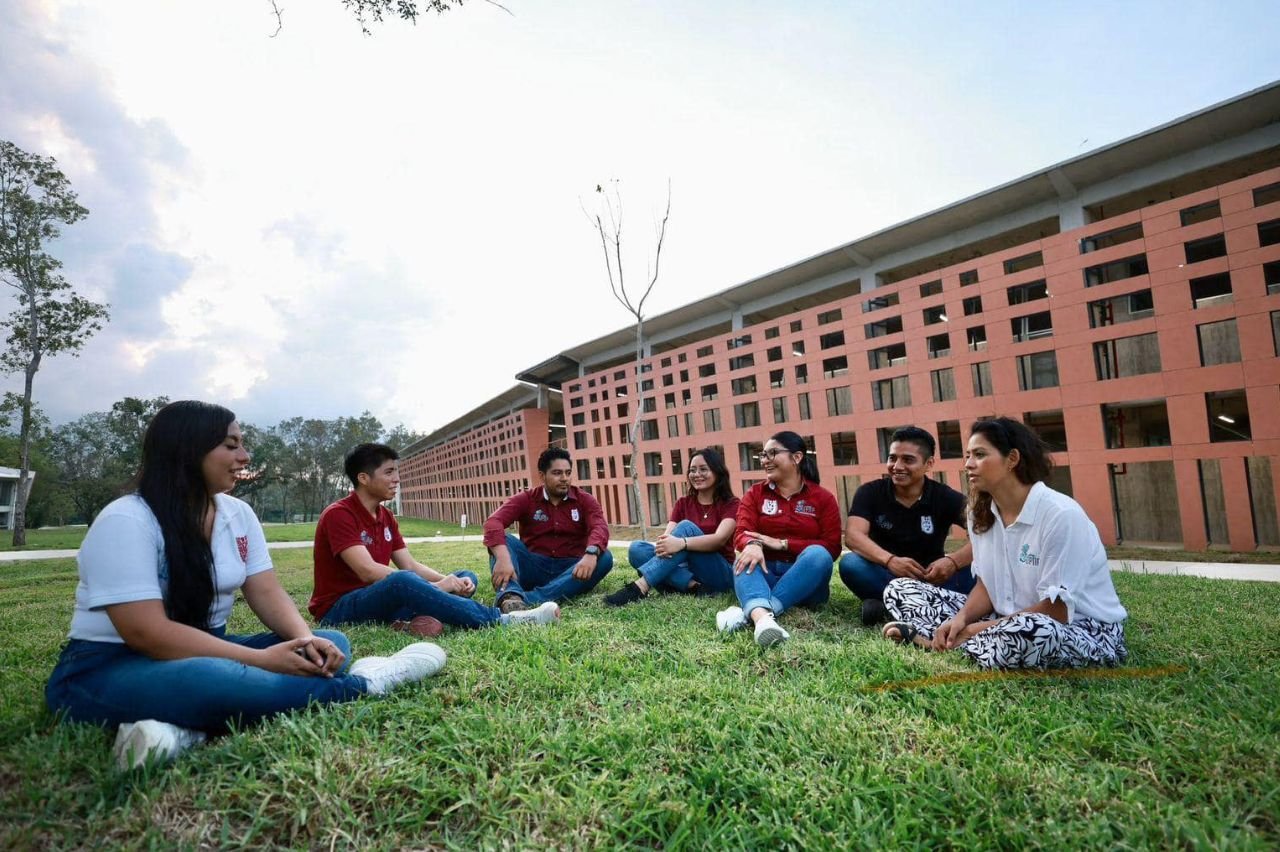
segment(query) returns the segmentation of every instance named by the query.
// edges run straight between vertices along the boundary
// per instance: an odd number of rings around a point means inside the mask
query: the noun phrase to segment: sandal
[[[914,644],[914,640],[920,631],[913,625],[909,623],[901,621],[892,621],[884,625],[882,632],[882,637],[890,640],[902,645],[909,645]],[[890,635],[890,630],[897,631],[896,635]]]

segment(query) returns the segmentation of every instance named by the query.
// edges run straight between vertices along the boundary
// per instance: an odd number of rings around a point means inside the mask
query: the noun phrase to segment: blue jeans
[[[704,552],[682,551],[671,557],[663,558],[655,556],[655,546],[650,542],[636,541],[629,546],[628,562],[646,581],[650,588],[658,588],[661,584],[680,592],[686,591],[695,579],[707,592],[724,592],[733,586],[732,564],[719,552]],[[701,529],[690,520],[678,522],[671,535],[691,538],[704,535]]]
[[[873,599],[882,600],[884,590],[895,577],[884,567],[876,564],[855,553],[850,552],[843,555],[839,561],[839,574],[842,581],[857,597],[863,600]],[[939,587],[968,595],[976,583],[969,567],[959,570]]]
[[[399,620],[409,620],[418,615],[432,616],[447,624],[470,628],[484,627],[497,622],[500,617],[499,610],[464,597],[443,591],[411,571],[400,570],[363,588],[354,590],[341,596],[319,621],[326,625],[368,623],[388,623]],[[471,571],[458,571],[456,576],[469,578],[478,587],[478,576]]]
[[[307,705],[351,701],[367,692],[364,678],[339,673],[332,678],[279,674],[224,658],[197,657],[175,660],[157,660],[134,651],[125,644],[72,639],[64,647],[46,688],[46,702],[51,711],[62,714],[66,720],[110,726],[152,718],[186,728],[221,734],[233,725],[246,724]],[[209,633],[247,648],[263,649],[285,640],[273,633],[226,635],[223,627]],[[338,631],[318,630],[314,634],[329,639],[348,657],[343,672],[350,663],[350,642]]]
[[[572,576],[572,570],[582,557],[551,557],[531,552],[518,537],[507,533],[506,542],[516,574],[515,578],[498,594],[503,595],[510,593],[518,595],[530,606],[536,606],[548,601],[562,601],[591,590],[608,574],[613,565],[613,556],[608,549],[603,550],[598,558],[596,567],[589,580],[581,581]],[[496,560],[492,554],[489,561],[491,572]]]
[[[735,591],[744,613],[748,615],[757,607],[768,609],[777,615],[794,606],[819,607],[830,597],[830,581],[833,570],[833,562],[829,552],[820,545],[810,545],[803,550],[793,563],[766,560],[768,574],[757,568],[750,573],[740,573],[734,576]]]

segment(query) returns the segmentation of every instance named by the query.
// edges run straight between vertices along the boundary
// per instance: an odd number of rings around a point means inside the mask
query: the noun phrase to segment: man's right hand
[[[926,570],[915,560],[908,557],[892,556],[884,566],[893,576],[911,578],[921,580],[925,579]]]
[[[495,592],[502,592],[515,578],[515,571],[513,565],[508,556],[506,559],[501,558],[497,558],[492,569],[491,576],[492,584]]]

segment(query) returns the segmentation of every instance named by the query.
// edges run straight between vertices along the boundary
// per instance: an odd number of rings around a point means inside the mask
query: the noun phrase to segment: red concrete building
[[[1027,421],[1057,450],[1054,486],[1075,496],[1109,542],[1146,542],[1247,550],[1280,545],[1276,461],[1280,454],[1280,421],[1267,416],[1280,402],[1280,82],[952,204],[651,319],[637,395],[629,328],[583,344],[517,374],[521,384],[408,449],[404,466],[404,509],[408,514],[456,521],[462,512],[479,521],[509,494],[529,484],[537,453],[552,441],[567,446],[575,459],[576,482],[596,494],[612,523],[635,523],[638,508],[630,498],[630,429],[639,404],[641,497],[652,521],[660,524],[684,485],[683,466],[693,447],[722,447],[739,491],[759,477],[755,455],[768,435],[786,427],[807,436],[826,483],[844,503],[862,481],[880,475],[888,436],[897,426],[916,423],[939,436],[938,478],[958,488],[968,425],[981,415],[1004,414]]]

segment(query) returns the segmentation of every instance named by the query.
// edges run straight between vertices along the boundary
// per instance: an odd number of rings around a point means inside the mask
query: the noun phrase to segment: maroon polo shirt
[[[806,547],[816,544],[825,548],[834,560],[839,557],[841,550],[841,524],[839,507],[834,496],[822,487],[806,480],[800,491],[788,498],[781,495],[774,484],[767,481],[755,484],[742,498],[738,509],[735,545],[740,551],[750,539],[746,533],[755,532],[774,538],[788,539],[788,551],[781,556],[774,556],[778,551],[766,551],[766,556],[780,561],[793,561]]]
[[[704,535],[714,534],[724,519],[736,519],[739,503],[738,498],[734,497],[727,501],[717,501],[709,505],[699,504],[695,495],[687,495],[679,498],[672,510],[669,519],[671,523],[678,523],[686,519],[697,525]],[[730,562],[734,560],[733,537],[732,534],[719,553]]]
[[[394,516],[385,506],[379,505],[376,516],[369,514],[354,491],[349,496],[331,504],[322,512],[316,530],[313,549],[314,575],[314,593],[307,607],[315,619],[320,619],[343,594],[367,586],[338,555],[351,546],[364,545],[377,564],[389,566],[393,552],[406,547]]]
[[[599,502],[590,494],[571,485],[565,498],[555,505],[547,498],[545,488],[540,486],[516,494],[491,515],[484,524],[484,544],[488,549],[505,543],[505,531],[511,524],[519,522],[519,538],[531,552],[554,558],[581,557],[588,545],[595,545],[603,550],[608,547],[609,529]]]

